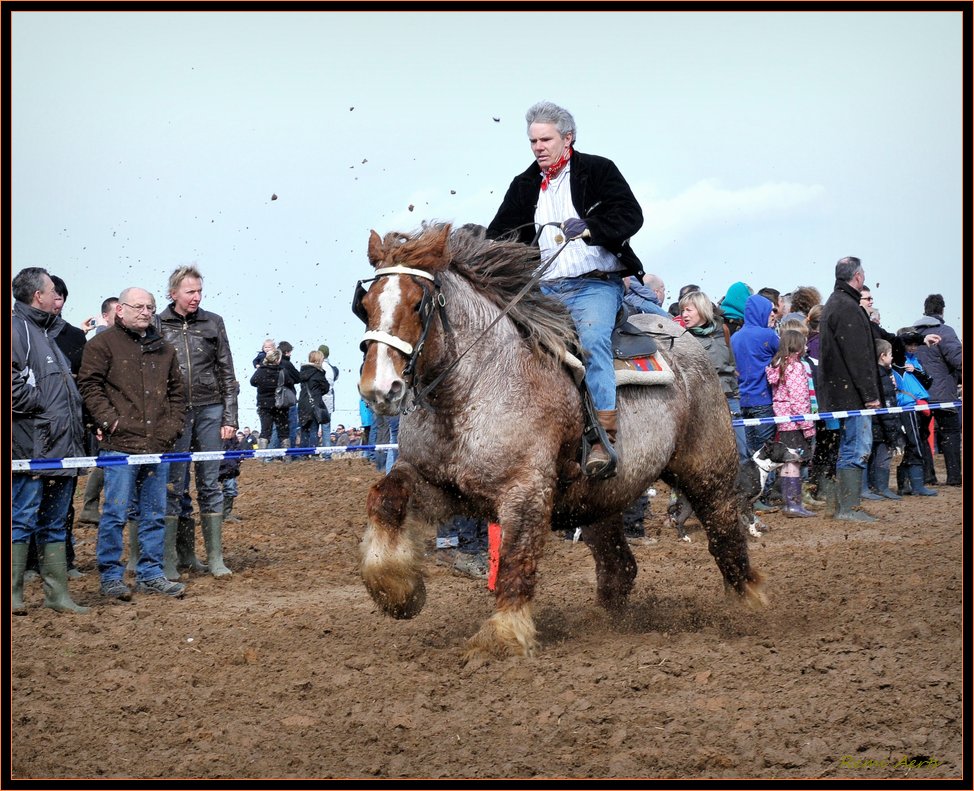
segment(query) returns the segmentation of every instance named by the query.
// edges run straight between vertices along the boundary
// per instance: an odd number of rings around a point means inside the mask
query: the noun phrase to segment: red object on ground
[[[502,529],[500,525],[491,521],[488,525],[488,556],[489,566],[487,587],[491,591],[495,590],[496,581],[499,565],[499,557],[502,533]]]

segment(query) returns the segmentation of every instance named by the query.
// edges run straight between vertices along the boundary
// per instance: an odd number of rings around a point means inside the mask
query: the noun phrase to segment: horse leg
[[[686,487],[684,491],[706,531],[708,538],[708,547],[724,578],[726,592],[730,598],[738,598],[750,607],[756,609],[767,605],[763,575],[750,566],[745,518],[741,515],[736,490],[730,483],[716,483],[712,480],[705,486],[690,477],[685,477]]]
[[[637,572],[636,562],[624,534],[624,526],[621,513],[591,525],[582,528],[582,539],[592,552],[596,564],[597,596],[598,603],[608,610],[618,612],[624,608],[627,598],[633,587]]]
[[[532,656],[537,646],[536,631],[531,607],[537,580],[537,568],[551,524],[552,485],[537,474],[532,480],[519,482],[499,498],[498,517],[503,530],[500,558],[495,588],[495,612],[468,641],[464,659],[468,661],[478,654],[491,654]]]
[[[425,605],[426,593],[422,569],[423,552],[418,534],[403,529],[411,490],[406,465],[396,465],[390,473],[372,486],[367,499],[368,524],[360,546],[361,555],[360,570],[365,585],[372,598],[386,614],[399,619],[413,618]]]

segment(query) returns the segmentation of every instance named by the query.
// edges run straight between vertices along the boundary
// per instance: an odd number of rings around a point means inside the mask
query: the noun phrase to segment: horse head
[[[368,258],[375,270],[375,276],[357,283],[352,309],[367,326],[360,346],[365,354],[359,382],[359,392],[377,414],[392,415],[400,411],[430,326],[439,289],[437,274],[449,265],[448,241],[451,228],[448,224],[434,227],[415,236],[392,232],[382,238],[372,229],[368,245]]]

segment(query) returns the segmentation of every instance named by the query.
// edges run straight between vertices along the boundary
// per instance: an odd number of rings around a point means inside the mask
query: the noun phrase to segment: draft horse
[[[618,391],[617,475],[601,481],[583,476],[579,462],[583,417],[580,392],[563,363],[567,343],[576,336],[571,318],[561,305],[532,287],[516,300],[539,265],[537,249],[519,243],[488,240],[479,232],[429,224],[413,234],[371,232],[367,255],[376,272],[358,283],[352,309],[367,323],[359,391],[378,414],[401,414],[398,459],[388,475],[371,487],[367,502],[368,523],[361,545],[361,574],[368,592],[385,613],[395,618],[413,618],[425,604],[422,527],[439,524],[457,513],[483,517],[502,525],[495,612],[468,642],[467,658],[478,652],[531,655],[538,643],[531,609],[543,547],[552,530],[581,528],[582,538],[595,557],[598,603],[612,611],[623,607],[635,581],[636,562],[623,533],[621,513],[656,479],[678,483],[706,529],[710,547],[728,592],[752,605],[765,604],[761,575],[751,567],[736,504],[737,451],[725,398],[703,346],[687,333],[660,348],[675,373],[675,383],[665,386],[621,386]]]

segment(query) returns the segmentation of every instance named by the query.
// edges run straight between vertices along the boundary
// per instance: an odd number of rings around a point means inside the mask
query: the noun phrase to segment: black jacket
[[[636,276],[641,282],[644,273],[641,263],[629,244],[629,240],[643,225],[642,211],[630,187],[615,164],[607,158],[573,151],[570,162],[569,179],[573,204],[580,218],[586,221],[592,237],[583,240],[588,244],[602,246],[615,255],[625,267],[624,274]],[[500,239],[516,229],[516,239],[527,244],[533,241],[536,230],[533,223],[539,195],[542,176],[540,166],[535,161],[511,182],[501,205],[486,232],[489,239]]]
[[[12,375],[12,459],[32,459],[74,457],[83,455],[82,398],[74,380],[68,359],[58,347],[57,339],[67,324],[62,318],[18,301],[13,306],[11,339]],[[73,477],[77,475],[77,469],[58,469],[38,473],[42,475]]]
[[[820,411],[863,409],[868,402],[881,400],[877,363],[872,325],[865,311],[860,305],[860,293],[846,282],[837,280],[834,290],[824,306],[820,321],[820,353],[816,395]]]
[[[251,385],[257,388],[257,395],[256,404],[259,409],[276,409],[275,402],[275,392],[278,385],[279,374],[283,370],[285,374],[285,383],[293,389],[299,380],[299,373],[289,361],[285,361],[280,364],[272,364],[262,363],[255,371],[250,380]]]
[[[163,337],[175,347],[180,369],[184,378],[187,406],[191,408],[216,404],[223,404],[222,425],[238,427],[237,395],[239,388],[236,378],[228,339],[223,319],[217,314],[200,309],[184,318],[175,313],[172,303],[158,315],[158,328]]]
[[[330,387],[325,370],[309,363],[302,366],[298,375],[302,386],[298,401],[298,418],[300,423],[305,424],[315,419],[315,407],[321,415],[323,410],[327,410],[323,401],[323,396],[329,392]]]

